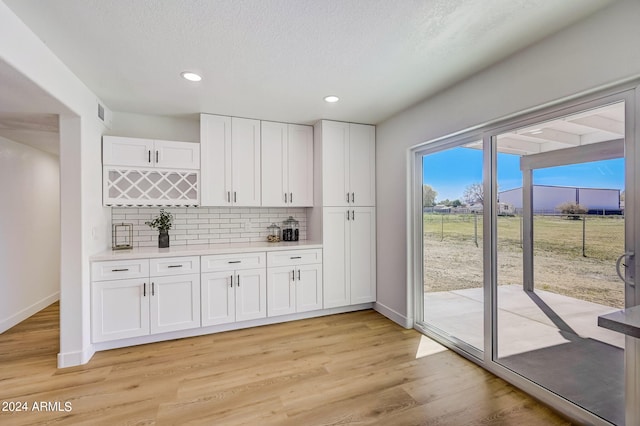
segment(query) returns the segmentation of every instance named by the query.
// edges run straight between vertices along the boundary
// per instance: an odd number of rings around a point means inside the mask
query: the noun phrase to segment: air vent
[[[104,122],[105,120],[105,114],[104,107],[100,104],[98,102],[98,116],[100,119],[100,120]]]

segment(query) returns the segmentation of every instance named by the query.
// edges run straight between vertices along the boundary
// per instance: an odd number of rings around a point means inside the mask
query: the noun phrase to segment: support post
[[[522,233],[523,263],[523,290],[533,292],[534,290],[533,247],[533,174],[531,169],[524,169],[523,171],[523,229]]]

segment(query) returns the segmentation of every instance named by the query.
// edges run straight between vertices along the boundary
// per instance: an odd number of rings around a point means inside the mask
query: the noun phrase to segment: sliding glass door
[[[624,335],[598,326],[598,317],[625,307],[625,286],[616,274],[616,258],[625,251],[625,103],[618,102],[518,128],[497,135],[494,145],[497,161],[496,229],[497,233],[497,354],[493,359],[501,365],[614,424],[624,424]]]
[[[640,149],[636,149],[634,90],[547,112],[428,144],[415,153],[414,231],[414,248],[415,276],[415,327],[545,400],[553,402],[581,418],[599,418],[615,424],[624,424],[626,420],[640,421],[637,399],[640,395],[640,346],[638,340],[597,325],[600,316],[639,305],[640,297],[634,283],[638,260],[634,254],[640,245],[639,213],[636,207],[636,172],[640,165]]]
[[[425,154],[422,158],[422,209],[423,291],[420,297],[423,302],[422,317],[426,326],[450,339],[470,353],[481,358],[484,346],[483,225],[483,154],[481,141],[474,141]]]

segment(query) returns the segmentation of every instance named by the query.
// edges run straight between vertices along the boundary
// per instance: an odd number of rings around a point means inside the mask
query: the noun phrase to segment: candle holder
[[[121,223],[117,224],[115,222],[112,226],[112,250],[120,250],[129,249],[133,248],[133,224],[129,223]]]

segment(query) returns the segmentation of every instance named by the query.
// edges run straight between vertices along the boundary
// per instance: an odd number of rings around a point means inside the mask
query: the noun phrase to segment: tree
[[[460,207],[462,204],[462,202],[458,199],[451,201],[451,206],[454,207]]]
[[[566,202],[557,206],[556,209],[560,210],[562,214],[567,215],[565,216],[569,219],[577,220],[581,217],[578,215],[586,214],[588,211],[586,207],[580,204],[573,202]]]
[[[465,189],[463,196],[463,200],[468,204],[477,204],[475,203],[483,204],[484,198],[483,183],[475,183],[468,185]]]
[[[429,185],[424,184],[423,187],[423,207],[430,207],[435,205],[435,200],[437,196],[437,191],[436,191]]]

